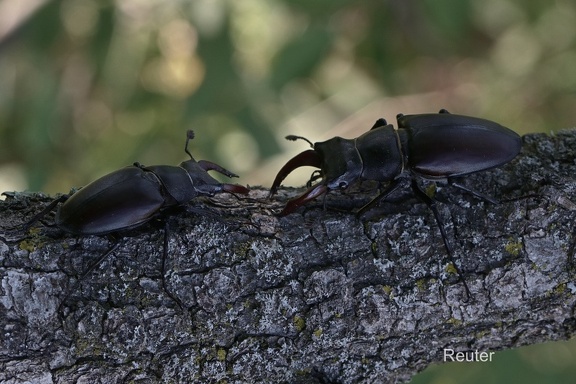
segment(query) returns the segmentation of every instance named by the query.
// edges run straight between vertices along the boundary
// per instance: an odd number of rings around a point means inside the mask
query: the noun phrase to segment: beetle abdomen
[[[410,169],[415,173],[425,178],[444,178],[469,174],[498,166],[511,161],[519,152],[521,148],[521,139],[516,133],[492,121],[465,116],[446,114],[402,115],[398,120],[399,127],[407,130],[409,138],[408,156]]]
[[[56,216],[56,224],[66,231],[76,234],[89,235],[104,234],[137,226],[151,219],[164,204],[164,198],[161,193],[161,184],[156,176],[151,172],[145,172],[139,167],[129,166],[104,176],[81,189],[70,197],[59,209]]]

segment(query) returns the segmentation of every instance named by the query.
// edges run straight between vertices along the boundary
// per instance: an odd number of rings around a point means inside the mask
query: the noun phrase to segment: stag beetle
[[[447,182],[480,198],[496,203],[495,199],[469,189],[453,180],[454,177],[466,175],[496,167],[511,161],[521,150],[521,139],[515,132],[492,121],[473,117],[451,114],[443,108],[438,114],[397,115],[398,130],[380,118],[369,131],[353,140],[336,137],[326,141],[313,143],[301,136],[286,136],[290,140],[306,140],[314,149],[302,152],[287,162],[278,173],[271,188],[270,195],[274,195],[283,180],[295,169],[304,166],[320,168],[310,181],[321,178],[320,182],[310,188],[300,196],[288,202],[280,215],[290,214],[307,202],[336,189],[345,189],[354,182],[365,180],[389,182],[388,188],[359,210],[360,215],[395,191],[403,180],[411,179],[414,192],[431,208],[439,225],[445,246],[452,261],[452,253],[435,202],[418,185],[416,178]],[[462,279],[468,295],[470,291]]]
[[[207,171],[213,170],[230,177],[238,177],[237,175],[214,163],[204,160],[196,161],[188,150],[189,141],[194,138],[194,131],[188,130],[184,151],[191,157],[177,166],[162,165],[146,166],[136,163],[101,177],[71,195],[65,195],[55,200],[30,222],[32,223],[53,209],[58,203],[65,202],[58,209],[55,220],[57,226],[67,232],[78,235],[101,235],[139,227],[169,208],[182,205],[199,196],[212,196],[217,193],[224,192],[245,194],[250,191],[243,186],[232,184],[222,184],[210,176]]]
[[[223,192],[245,194],[249,192],[248,188],[234,184],[223,184],[210,176],[207,171],[213,170],[229,177],[238,177],[237,175],[212,162],[204,160],[196,161],[188,149],[189,142],[194,138],[194,132],[188,129],[186,140],[185,151],[190,158],[177,166],[162,165],[146,166],[136,163],[101,177],[71,195],[64,195],[56,199],[24,226],[26,228],[52,210],[61,202],[56,214],[55,225],[66,232],[78,235],[102,235],[135,228],[141,226],[170,209],[184,204],[199,196],[211,196]],[[83,274],[88,273],[118,246],[118,242]],[[167,232],[165,227],[164,254],[165,259],[167,243]]]

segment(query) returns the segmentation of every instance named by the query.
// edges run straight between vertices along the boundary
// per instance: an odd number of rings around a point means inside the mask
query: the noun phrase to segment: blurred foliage
[[[0,23],[14,22],[13,28],[0,28],[0,188],[61,192],[86,183],[103,174],[131,162],[176,164],[186,157],[181,150],[186,128],[198,130],[193,150],[198,156],[221,162],[243,176],[242,182],[268,184],[275,168],[264,165],[281,163],[270,159],[286,147],[294,154],[299,148],[286,146],[281,137],[289,133],[305,134],[315,141],[328,138],[330,129],[354,115],[365,114],[367,122],[385,114],[431,112],[444,107],[455,112],[491,118],[522,133],[572,127],[576,118],[576,51],[576,6],[572,0],[509,0],[339,1],[267,0],[203,0],[187,1],[131,0],[120,1],[68,0],[44,1],[44,5],[19,20],[7,11],[39,0],[0,0]],[[399,104],[403,110],[365,108],[370,105],[391,105],[409,94],[411,101]],[[363,123],[355,125],[349,135],[358,135],[369,127]]]
[[[367,130],[371,122],[382,116],[392,120],[396,113],[435,112],[441,108],[497,121],[521,133],[574,127],[576,119],[576,3],[572,0],[363,0],[195,0],[191,1],[131,0],[0,0],[0,189],[64,192],[132,162],[174,164],[186,159],[183,148],[186,129],[193,128],[197,134],[191,148],[196,158],[208,158],[242,175],[240,183],[268,185],[284,160],[302,149],[282,140],[287,133],[304,135],[316,142],[344,132],[350,138]],[[27,5],[32,9],[26,18],[16,12]]]
[[[431,365],[411,380],[410,384],[451,384],[522,383],[526,384],[547,383],[564,384],[573,383],[576,375],[576,342],[553,342],[494,353],[491,362],[485,362],[463,363],[453,362],[442,365]],[[439,355],[443,354],[440,349]]]

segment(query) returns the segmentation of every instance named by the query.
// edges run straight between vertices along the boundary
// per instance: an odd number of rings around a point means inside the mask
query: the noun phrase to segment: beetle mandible
[[[303,152],[287,162],[279,171],[271,188],[270,195],[274,195],[284,179],[295,169],[304,166],[312,166],[320,169],[311,181],[321,177],[321,181],[296,198],[289,201],[281,212],[281,216],[289,214],[309,201],[336,189],[345,189],[354,182],[369,180],[390,183],[385,190],[359,210],[360,215],[396,190],[404,180],[410,179],[414,191],[432,210],[439,226],[445,247],[452,262],[452,250],[447,240],[444,228],[434,201],[421,189],[416,180],[420,178],[435,181],[445,181],[480,198],[496,203],[495,199],[469,189],[453,180],[456,176],[463,176],[502,165],[512,160],[521,150],[521,140],[518,134],[500,124],[480,118],[451,114],[444,108],[436,114],[397,115],[398,130],[380,118],[369,131],[354,139],[335,138],[313,144],[301,136],[286,136],[290,140],[304,139],[314,148]],[[469,291],[465,281],[461,279],[468,295]]]

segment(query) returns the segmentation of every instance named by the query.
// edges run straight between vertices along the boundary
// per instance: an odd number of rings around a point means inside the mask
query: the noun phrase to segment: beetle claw
[[[269,196],[274,195],[282,182],[289,174],[297,168],[304,166],[311,166],[321,168],[322,160],[319,154],[314,150],[307,150],[297,155],[287,162],[281,169],[278,173],[275,179],[271,188]]]
[[[285,207],[279,215],[284,216],[289,214],[296,210],[297,208],[314,199],[324,194],[328,191],[328,187],[324,184],[320,184],[313,187],[308,190],[303,194],[297,198],[291,200],[287,203]]]

